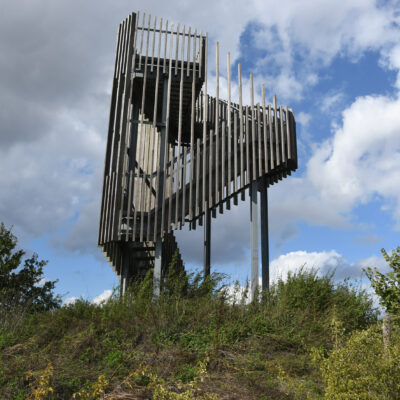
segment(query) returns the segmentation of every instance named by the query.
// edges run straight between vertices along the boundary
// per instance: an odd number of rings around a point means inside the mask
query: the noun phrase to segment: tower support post
[[[156,300],[159,298],[160,294],[161,277],[162,261],[162,239],[160,235],[158,235],[155,245],[155,259],[154,263],[153,282],[153,299]]]
[[[119,292],[121,297],[123,297],[126,293],[126,291],[128,287],[130,276],[129,277],[130,269],[129,271],[130,263],[130,257],[128,257],[124,256],[125,249],[121,249],[121,255],[120,253],[121,261],[120,288]]]
[[[163,91],[162,114],[162,126],[160,130],[160,156],[159,165],[160,175],[158,189],[157,187],[158,194],[159,210],[162,207],[163,197],[164,167],[164,160],[165,154],[164,150],[166,145],[166,128],[168,93],[168,79],[170,78],[165,78],[163,84]],[[155,248],[155,257],[153,277],[153,298],[158,300],[160,293],[161,276],[162,260],[162,238],[160,234],[158,234],[156,239]],[[159,218],[156,215],[155,219]]]
[[[127,289],[128,280],[129,266],[129,258],[125,257],[124,257],[122,259],[122,268],[120,280],[120,295],[122,298],[125,294]]]
[[[208,203],[206,200],[205,205],[205,212],[204,235],[204,278],[210,275],[211,253],[211,215],[210,211],[208,207]]]
[[[269,264],[269,242],[268,219],[268,198],[267,185],[263,184],[260,194],[261,202],[261,254],[262,258],[261,262],[262,266],[262,273],[261,271],[262,279],[262,290],[269,290],[269,281],[270,277]]]
[[[250,187],[250,218],[251,226],[250,231],[251,253],[251,300],[253,301],[255,298],[256,290],[258,285],[259,267],[259,259],[258,236],[258,219],[257,182],[253,181]]]

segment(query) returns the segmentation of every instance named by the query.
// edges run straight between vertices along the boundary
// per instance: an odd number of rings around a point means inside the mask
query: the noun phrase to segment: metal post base
[[[157,239],[155,247],[155,260],[154,264],[153,283],[153,299],[156,300],[159,298],[160,294],[161,273],[162,257],[162,240],[160,236]]]

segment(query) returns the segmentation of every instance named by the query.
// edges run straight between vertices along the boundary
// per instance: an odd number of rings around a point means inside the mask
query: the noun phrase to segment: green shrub
[[[317,269],[308,270],[302,267],[298,271],[288,273],[286,281],[280,280],[272,285],[269,293],[263,293],[263,298],[255,317],[259,321],[253,321],[258,328],[260,333],[265,332],[278,332],[285,336],[304,338],[309,344],[322,343],[329,347],[333,344],[331,332],[331,324],[333,319],[340,320],[341,325],[345,332],[349,332],[366,327],[377,321],[377,311],[372,306],[372,300],[365,290],[358,288],[348,281],[337,284],[333,281],[333,273],[329,273],[319,277]]]
[[[365,330],[353,333],[345,344],[334,349],[327,358],[321,361],[321,373],[326,386],[325,398],[331,400],[375,399],[400,399],[400,331],[393,332],[391,345],[384,351],[381,329],[378,324]]]

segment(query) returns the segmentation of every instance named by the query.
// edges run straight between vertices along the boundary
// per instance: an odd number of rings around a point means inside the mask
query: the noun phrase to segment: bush
[[[391,399],[395,400],[400,398],[400,331],[393,332],[392,342],[384,352],[381,329],[379,325],[375,325],[365,330],[354,332],[345,344],[333,350],[329,357],[321,361],[321,370],[323,379],[326,385],[325,398],[331,400],[376,399]]]
[[[354,286],[348,280],[335,285],[332,272],[322,276],[318,276],[318,271],[314,269],[307,270],[302,267],[298,271],[288,274],[286,281],[280,280],[272,286],[269,293],[264,293],[263,298],[268,316],[262,320],[268,323],[267,329],[280,332],[284,336],[296,336],[304,338],[310,344],[318,342],[330,347],[333,342],[331,332],[332,320],[338,321],[345,332],[350,332],[354,330],[366,327],[377,320],[377,312],[372,306],[372,300],[366,291]]]

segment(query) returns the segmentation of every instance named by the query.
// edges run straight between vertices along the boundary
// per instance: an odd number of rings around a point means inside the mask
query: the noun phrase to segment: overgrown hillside
[[[327,398],[348,399],[360,397],[341,397],[329,392],[329,386],[340,380],[336,366],[346,369],[347,358],[340,351],[352,352],[345,347],[354,340],[359,351],[370,354],[364,349],[375,349],[373,355],[391,368],[387,375],[399,373],[390,362],[390,355],[383,356],[377,316],[366,293],[346,283],[335,286],[331,276],[318,277],[315,271],[300,270],[271,288],[269,293],[260,294],[258,300],[250,304],[246,303],[246,293],[240,293],[239,287],[227,288],[220,276],[216,275],[203,282],[200,276],[170,276],[166,281],[160,299],[156,302],[152,300],[151,273],[123,299],[116,296],[100,306],[82,300],[52,311],[25,313],[23,308],[15,308],[3,314],[0,330],[0,399],[72,399],[316,399]],[[348,370],[354,372],[354,366],[350,358]],[[365,399],[380,398],[372,392]],[[358,338],[360,330],[367,339]],[[372,355],[368,362],[376,362]]]

